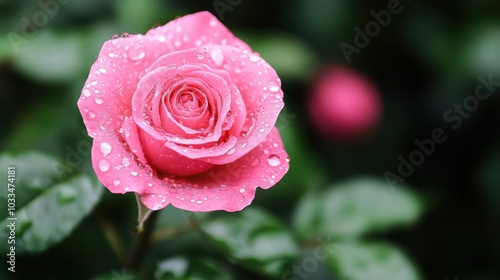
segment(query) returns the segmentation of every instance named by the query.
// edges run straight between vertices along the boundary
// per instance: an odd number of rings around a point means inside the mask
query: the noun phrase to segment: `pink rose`
[[[369,80],[350,69],[344,67],[334,66],[323,70],[316,82],[309,98],[308,109],[313,124],[318,131],[325,136],[336,140],[345,141],[360,140],[372,132],[377,126],[381,117],[382,106],[379,94],[376,88]]]
[[[257,187],[270,188],[280,180],[288,170],[289,159],[275,125],[279,113],[284,106],[280,80],[274,69],[245,43],[236,37],[209,12],[200,12],[176,19],[163,26],[152,29],[145,35],[131,35],[105,42],[84,86],[78,105],[89,134],[93,139],[92,163],[99,180],[113,193],[136,192],[148,209],[157,210],[171,204],[177,208],[193,211],[211,211],[215,210],[238,211],[249,205],[253,199]]]

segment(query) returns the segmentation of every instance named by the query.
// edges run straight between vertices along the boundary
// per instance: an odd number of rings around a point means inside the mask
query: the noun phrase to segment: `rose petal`
[[[177,50],[181,50],[195,47],[199,47],[211,43],[216,44],[237,46],[238,48],[250,50],[250,47],[244,42],[232,34],[215,16],[208,12],[204,11],[193,14],[184,16],[170,22],[166,25],[151,30],[145,35],[162,36],[165,41],[173,42],[173,47]]]
[[[202,174],[183,178],[166,178],[163,182],[167,187],[158,186],[145,189],[141,196],[142,202],[149,208],[154,210],[159,209],[159,204],[163,207],[169,203],[178,208],[190,211],[198,211],[202,212],[215,210],[238,211],[249,205],[254,198],[257,186],[264,189],[270,188],[284,176],[289,167],[289,160],[283,145],[277,129],[273,129],[264,142],[259,145],[245,156],[234,162],[223,166],[217,166]]]
[[[232,59],[225,59],[219,68],[226,70],[230,75],[233,82],[239,90],[238,95],[242,97],[245,108],[246,119],[243,128],[237,138],[238,140],[235,146],[235,151],[231,150],[229,154],[211,157],[210,162],[216,164],[224,164],[232,162],[244,155],[249,151],[261,143],[266,136],[270,133],[275,124],[280,112],[284,106],[283,99],[283,93],[281,87],[281,81],[273,68],[256,53],[251,52],[228,46],[217,46],[222,50],[222,54]]]

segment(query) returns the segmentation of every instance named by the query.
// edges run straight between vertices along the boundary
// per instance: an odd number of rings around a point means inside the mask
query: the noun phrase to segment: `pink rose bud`
[[[354,71],[344,67],[335,66],[323,70],[315,84],[308,105],[308,110],[313,124],[317,130],[326,137],[340,141],[359,141],[364,139],[375,129],[379,122],[381,117],[381,102],[379,93],[373,83]]]
[[[200,12],[175,19],[163,26],[152,29],[145,34],[122,36],[105,42],[84,86],[78,105],[88,132],[93,139],[92,164],[98,178],[112,193],[134,192],[139,195],[143,204],[152,210],[158,210],[170,204],[181,209],[192,211],[211,211],[215,210],[238,211],[250,204],[258,187],[266,189],[276,184],[287,172],[289,159],[275,125],[278,116],[284,105],[280,79],[273,68],[244,42],[235,36],[209,12]]]

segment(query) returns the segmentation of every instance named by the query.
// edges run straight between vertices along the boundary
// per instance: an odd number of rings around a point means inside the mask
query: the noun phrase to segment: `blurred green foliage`
[[[357,53],[352,54],[349,66],[371,78],[380,90],[384,105],[384,117],[377,132],[364,143],[336,143],[317,134],[310,125],[305,105],[316,74],[327,64],[348,64],[340,43],[355,44],[355,27],[362,29],[374,19],[372,13],[387,9],[388,1],[341,0],[243,1],[138,1],[130,0],[48,1],[4,0],[0,2],[0,107],[2,136],[0,140],[0,166],[16,165],[16,195],[20,228],[17,233],[16,273],[9,272],[5,261],[0,272],[0,279],[336,279],[360,280],[469,279],[494,280],[500,276],[500,176],[499,87],[470,114],[459,128],[450,130],[443,116],[444,112],[475,93],[479,75],[500,82],[500,2],[493,0],[471,1],[401,1],[402,13],[391,15],[390,22]],[[208,10],[221,18],[228,27],[268,60],[282,78],[286,107],[277,124],[291,159],[290,173],[276,186],[266,191],[258,191],[253,205],[239,213],[192,214],[169,207],[159,212],[151,243],[140,260],[124,268],[140,242],[140,237],[131,237],[137,212],[133,195],[112,195],[94,179],[87,147],[90,143],[76,105],[82,86],[103,42],[115,34],[144,33],[151,27],[199,10]],[[383,180],[383,172],[397,172],[399,154],[404,157],[417,148],[413,140],[428,138],[432,129],[443,127],[448,137],[404,183],[392,188]],[[2,255],[7,259],[7,208],[2,201],[0,238]],[[222,16],[215,2],[228,5]],[[0,198],[7,202],[8,188],[3,188]],[[3,170],[0,176],[3,185],[8,180]]]

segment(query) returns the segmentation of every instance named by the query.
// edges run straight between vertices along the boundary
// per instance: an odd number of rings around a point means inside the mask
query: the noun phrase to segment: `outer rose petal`
[[[216,167],[202,174],[196,176],[174,179],[164,179],[165,186],[154,186],[150,188],[145,188],[144,192],[140,193],[142,202],[149,208],[155,210],[165,207],[169,203],[178,208],[190,211],[197,211],[201,212],[219,210],[225,210],[231,212],[240,210],[249,205],[255,197],[255,193],[257,186],[265,189],[270,188],[283,177],[289,168],[289,157],[284,149],[278,130],[274,128],[263,143],[259,145],[249,153],[233,163]]]
[[[184,16],[170,22],[166,25],[150,30],[146,35],[162,36],[167,41],[172,42],[173,47],[177,50],[181,50],[195,47],[199,47],[208,44],[212,44],[229,45],[244,49],[250,50],[250,47],[244,42],[232,34],[215,16],[208,12],[204,11],[199,13]]]

